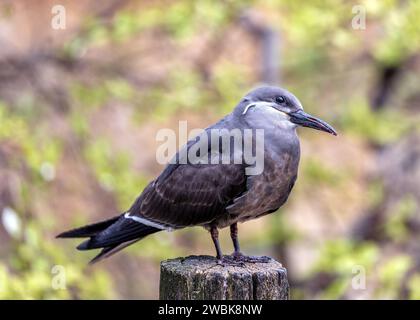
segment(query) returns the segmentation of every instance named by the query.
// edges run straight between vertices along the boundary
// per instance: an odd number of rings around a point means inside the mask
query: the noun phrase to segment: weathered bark
[[[266,263],[253,263],[245,262],[243,266],[225,265],[217,265],[215,257],[205,256],[191,256],[184,258],[180,258],[168,260],[161,262],[160,291],[160,300],[199,300],[206,299],[213,300],[217,299],[222,300],[287,300],[289,297],[289,286],[287,278],[287,271],[281,264],[273,259]]]

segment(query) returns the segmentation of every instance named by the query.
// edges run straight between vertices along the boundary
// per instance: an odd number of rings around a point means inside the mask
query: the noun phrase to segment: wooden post
[[[285,300],[289,299],[289,286],[287,278],[287,271],[281,264],[273,259],[266,263],[252,263],[246,262],[242,266],[234,265],[217,265],[215,257],[205,256],[191,256],[184,258],[179,258],[168,260],[161,262],[160,289],[160,300],[201,300],[205,299],[214,300]]]

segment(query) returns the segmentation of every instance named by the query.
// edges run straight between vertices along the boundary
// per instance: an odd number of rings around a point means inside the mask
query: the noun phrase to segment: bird
[[[176,154],[159,175],[146,186],[128,210],[109,219],[60,233],[57,238],[88,238],[76,248],[80,250],[102,249],[89,263],[95,263],[154,233],[181,229],[189,227],[201,226],[208,230],[215,247],[217,261],[222,262],[229,259],[236,261],[264,262],[256,257],[247,256],[241,252],[238,236],[238,224],[276,212],[287,200],[297,179],[300,156],[300,145],[296,127],[306,127],[326,132],[335,136],[338,134],[331,125],[305,112],[300,101],[290,92],[283,88],[272,86],[262,86],[252,90],[241,99],[232,112],[216,123],[206,128],[201,134],[190,140]],[[221,139],[232,130],[242,133],[242,146],[251,143],[253,153],[261,152],[263,168],[260,172],[251,172],[253,164],[244,160],[244,150],[239,148],[221,148]],[[229,227],[234,250],[231,255],[223,255],[218,239],[219,229]],[[245,135],[246,130],[252,133],[262,132],[264,144],[257,147],[256,133],[246,140]],[[216,143],[209,143],[213,131],[221,133]],[[189,151],[200,160],[183,159]],[[210,162],[215,157],[224,157],[229,161],[221,162]],[[212,147],[203,145],[206,137],[210,139],[206,143]],[[228,140],[231,147],[233,141]]]

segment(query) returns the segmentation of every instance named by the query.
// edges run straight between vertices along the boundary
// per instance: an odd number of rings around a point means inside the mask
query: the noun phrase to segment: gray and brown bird
[[[78,250],[103,249],[91,262],[95,262],[111,255],[151,234],[166,230],[173,230],[195,226],[202,226],[209,230],[216,249],[216,256],[219,261],[224,260],[218,239],[218,229],[229,226],[234,247],[233,259],[242,261],[248,258],[241,254],[239,245],[237,223],[254,219],[274,212],[286,202],[297,178],[300,150],[299,140],[296,131],[297,126],[308,127],[336,135],[336,131],[327,123],[304,112],[301,103],[293,94],[279,87],[266,86],[255,89],[243,97],[233,111],[218,122],[204,130],[202,134],[187,142],[186,146],[175,155],[175,161],[171,161],[157,178],[150,182],[127,211],[110,219],[61,233],[58,238],[89,238],[78,246]],[[245,160],[244,146],[252,144],[253,159],[258,159],[257,152],[262,158],[262,172],[250,173],[249,169],[257,165]],[[231,131],[239,132],[240,148],[233,146]],[[263,136],[263,145],[257,143],[256,134],[246,135],[247,130],[252,133],[260,132]],[[192,151],[197,161],[182,157]],[[229,147],[223,144],[224,135],[229,135],[227,139]],[[231,161],[211,161],[215,158],[227,160]],[[219,136],[211,134],[218,131]],[[204,140],[207,145],[203,147]]]

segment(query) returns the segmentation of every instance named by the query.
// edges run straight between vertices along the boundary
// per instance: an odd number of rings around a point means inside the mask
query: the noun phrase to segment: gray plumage
[[[247,176],[247,169],[253,164],[247,164],[242,151],[232,148],[226,152],[219,141],[215,144],[208,143],[209,147],[203,153],[201,148],[197,154],[199,159],[205,160],[224,156],[231,159],[229,164],[193,163],[188,159],[184,162],[180,161],[183,156],[179,152],[175,157],[179,162],[167,165],[161,174],[146,187],[128,211],[118,217],[101,223],[80,228],[60,234],[59,237],[90,237],[77,248],[82,250],[103,248],[102,252],[93,261],[97,261],[150,234],[167,229],[178,229],[191,226],[202,226],[212,231],[212,237],[215,242],[218,259],[222,258],[217,239],[217,228],[230,226],[235,247],[235,252],[239,254],[236,223],[250,220],[274,212],[286,202],[297,178],[300,150],[299,142],[296,132],[297,125],[306,126],[336,134],[328,124],[304,113],[301,103],[294,95],[283,89],[276,87],[262,87],[252,91],[243,98],[231,113],[215,124],[209,127],[200,135],[187,143],[185,147],[187,151],[205,141],[204,134],[211,143],[211,129],[239,130],[242,134],[242,143],[251,143],[244,140],[244,130],[264,130],[264,143],[259,151],[254,137],[251,138],[254,152],[263,151],[264,170],[259,174]],[[220,154],[214,153],[214,144]],[[232,159],[240,159],[239,163]]]

